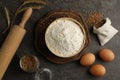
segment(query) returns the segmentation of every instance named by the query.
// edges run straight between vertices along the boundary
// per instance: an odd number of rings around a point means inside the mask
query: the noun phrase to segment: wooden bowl
[[[88,45],[90,41],[89,38],[89,34],[87,28],[86,28],[87,26],[84,20],[81,15],[82,14],[75,13],[77,12],[69,11],[61,10],[63,11],[53,11],[47,14],[47,16],[41,19],[40,20],[38,23],[38,24],[35,30],[35,46],[38,52],[39,52],[44,56],[50,61],[54,62],[55,63],[61,64],[73,61],[80,59],[81,55],[82,54],[84,49],[87,48]],[[80,22],[84,29],[86,33],[85,37],[86,35],[86,38],[85,43],[83,48],[79,53],[74,56],[65,58],[59,57],[55,55],[52,53],[51,52],[48,48],[45,41],[45,33],[49,25],[55,20],[59,18],[65,18],[63,17],[72,18],[78,21],[79,22]]]

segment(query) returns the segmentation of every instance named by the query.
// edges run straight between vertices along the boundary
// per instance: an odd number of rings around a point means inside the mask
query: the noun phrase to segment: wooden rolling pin
[[[12,29],[10,31],[7,37],[0,50],[0,80],[2,80],[2,78],[8,67],[13,57],[21,42],[26,32],[26,29],[25,31],[24,26],[27,21],[31,15],[32,13],[32,8],[28,8],[23,16],[23,17],[19,25],[14,25]]]

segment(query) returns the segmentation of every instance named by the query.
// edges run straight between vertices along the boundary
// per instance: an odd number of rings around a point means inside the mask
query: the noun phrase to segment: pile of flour
[[[60,18],[56,20],[50,24],[46,32],[45,37],[46,44],[50,51],[56,55],[60,57],[70,57],[76,55],[80,50],[83,46],[84,40],[84,36],[83,32],[80,27],[80,25],[76,23],[73,19],[69,18]]]

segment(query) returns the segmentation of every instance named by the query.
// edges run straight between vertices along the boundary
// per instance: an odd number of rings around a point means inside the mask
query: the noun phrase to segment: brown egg
[[[80,60],[81,65],[86,66],[88,66],[94,63],[95,61],[95,57],[93,53],[88,53],[84,55],[83,55]]]
[[[92,75],[95,76],[100,77],[105,75],[106,71],[105,67],[104,66],[100,64],[96,64],[96,65],[91,66],[90,70],[89,70]]]
[[[112,50],[108,49],[102,49],[101,51],[100,49],[99,56],[103,61],[109,62],[114,60],[115,56]]]

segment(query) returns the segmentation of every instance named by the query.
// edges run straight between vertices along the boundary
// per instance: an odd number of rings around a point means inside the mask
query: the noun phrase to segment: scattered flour
[[[79,51],[80,53],[81,48],[83,48],[84,40],[84,34],[81,28],[80,28],[81,26],[77,23],[76,23],[74,19],[70,18],[60,18],[56,20],[50,24],[46,32],[45,37],[46,44],[50,51],[56,55],[60,57],[70,57],[76,55]]]

